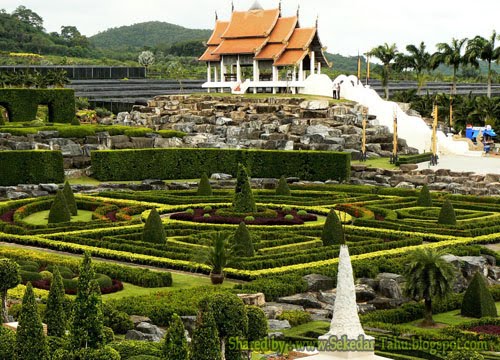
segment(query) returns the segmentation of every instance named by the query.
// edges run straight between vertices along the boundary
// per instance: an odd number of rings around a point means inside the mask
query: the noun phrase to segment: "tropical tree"
[[[7,291],[12,288],[16,287],[21,281],[19,266],[17,263],[9,259],[0,259],[0,285],[1,307],[2,312],[1,317],[2,322],[8,322],[7,299]]]
[[[419,46],[414,45],[410,45],[406,46],[406,50],[408,51],[409,55],[401,54],[396,58],[395,63],[397,69],[411,69],[416,72],[417,82],[418,87],[417,90],[418,94],[425,83],[426,76],[425,72],[431,69],[431,55],[426,50],[425,42],[421,42]]]
[[[154,64],[155,60],[154,54],[150,51],[143,51],[138,57],[138,61],[144,68],[145,66],[146,76],[148,67]]]
[[[169,78],[177,80],[179,84],[181,94],[183,91],[183,85],[182,80],[186,78],[188,71],[182,62],[175,60],[177,61],[173,61],[169,62],[166,68],[166,74],[167,78]]]
[[[432,314],[432,301],[435,299],[442,299],[452,292],[452,286],[454,278],[454,270],[453,266],[442,258],[442,253],[430,248],[416,250],[408,256],[407,263],[404,274],[406,278],[406,292],[408,296],[418,301],[423,299],[425,304],[423,326],[430,326],[435,325]]]
[[[369,55],[377,58],[381,61],[383,65],[382,74],[382,84],[385,90],[385,98],[388,99],[389,97],[389,91],[388,84],[390,76],[391,70],[392,65],[397,56],[398,52],[396,44],[390,44],[385,43],[384,45],[377,46],[369,52]]]
[[[453,68],[453,74],[452,93],[456,95],[456,75],[461,65],[467,64],[467,59],[462,53],[463,48],[467,41],[466,37],[462,39],[457,39],[453,38],[451,44],[443,43],[438,43],[436,46],[439,51],[433,54],[431,62],[433,67],[436,67],[441,64],[445,64]]]
[[[488,62],[488,85],[487,94],[488,98],[491,98],[492,71],[491,66],[492,62],[500,63],[500,47],[495,47],[495,43],[498,38],[496,31],[493,31],[491,36],[488,40],[480,36],[477,36],[472,39],[468,41],[465,54],[467,61],[478,69],[479,65],[478,59]]]
[[[206,258],[205,262],[209,265],[211,269],[210,278],[214,285],[223,283],[224,278],[224,273],[223,271],[229,261],[230,255],[229,251],[227,248],[228,241],[228,237],[225,233],[217,232],[212,236],[212,245],[209,249]]]

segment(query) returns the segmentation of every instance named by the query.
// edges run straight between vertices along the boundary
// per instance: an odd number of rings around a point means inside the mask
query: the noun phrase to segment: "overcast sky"
[[[300,21],[302,27],[313,26],[318,14],[320,36],[324,45],[328,47],[329,52],[347,55],[356,55],[358,51],[362,53],[385,42],[395,43],[402,51],[407,44],[417,44],[423,40],[433,52],[437,42],[448,42],[453,38],[472,37],[478,34],[488,38],[494,29],[500,32],[500,0],[481,0],[467,1],[445,0],[420,0],[416,1],[394,0],[283,0],[283,16],[296,14],[297,4],[300,4]],[[33,10],[43,18],[45,27],[49,32],[58,31],[62,25],[75,25],[84,35],[91,36],[108,28],[148,21],[163,21],[180,25],[185,27],[211,29],[214,23],[214,14],[217,10],[220,19],[228,19],[231,11],[231,0],[87,0],[83,1],[67,0],[0,0],[0,7],[12,12],[18,5],[23,5]],[[255,0],[234,0],[236,10],[247,10]],[[259,0],[264,8],[278,7],[278,0]]]

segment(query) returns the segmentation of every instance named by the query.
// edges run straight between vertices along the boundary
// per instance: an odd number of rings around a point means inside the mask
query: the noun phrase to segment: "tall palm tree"
[[[389,97],[389,92],[388,83],[390,76],[392,62],[396,59],[398,52],[396,44],[390,45],[386,43],[384,45],[380,45],[376,47],[369,52],[369,55],[377,58],[381,61],[383,65],[382,78],[382,84],[385,89],[385,98],[388,99]]]
[[[453,79],[452,90],[453,94],[456,94],[456,75],[458,71],[460,66],[467,64],[467,58],[462,54],[462,50],[467,40],[466,38],[461,39],[457,39],[453,38],[451,44],[443,43],[439,43],[436,45],[438,52],[434,54],[433,53],[432,66],[436,67],[440,64],[445,64],[453,67]]]
[[[424,319],[422,325],[427,326],[435,325],[432,314],[432,303],[433,299],[442,299],[452,292],[452,286],[454,278],[454,270],[453,266],[442,258],[442,253],[432,249],[426,248],[416,250],[409,255],[407,266],[405,270],[406,284],[406,291],[407,295],[416,300],[424,300],[425,307],[424,310]]]
[[[396,58],[397,67],[401,69],[411,69],[415,71],[417,78],[417,85],[418,83],[417,93],[420,93],[421,89],[425,83],[425,72],[432,69],[431,62],[431,55],[426,50],[425,42],[421,42],[419,46],[413,45],[411,44],[405,47],[409,54],[402,54]]]
[[[497,39],[496,31],[493,31],[492,35],[489,40],[482,37],[478,36],[468,41],[465,54],[468,61],[472,65],[477,68],[479,67],[478,59],[488,62],[488,87],[487,94],[488,98],[491,98],[491,94],[492,72],[491,66],[492,62],[500,63],[500,47],[495,47],[495,43]],[[500,36],[497,38],[500,39]]]

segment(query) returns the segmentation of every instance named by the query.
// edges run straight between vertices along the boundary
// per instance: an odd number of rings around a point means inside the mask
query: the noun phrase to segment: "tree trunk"
[[[432,310],[432,300],[429,298],[428,298],[424,300],[425,309],[424,307],[424,319],[422,323],[423,326],[431,326],[435,325],[435,323],[433,319]]]
[[[226,347],[225,349],[226,344],[225,337],[223,337],[220,339],[221,345],[221,360],[226,360],[225,353]]]
[[[456,76],[457,68],[454,67],[453,70],[453,75],[452,90],[452,94],[455,95],[456,95]]]
[[[8,318],[7,301],[7,290],[6,290],[1,294],[2,310],[2,315],[1,313],[2,318],[2,322],[4,323],[8,322]]]
[[[491,98],[491,88],[492,84],[491,69],[491,61],[488,61],[488,73],[487,96],[489,98]]]

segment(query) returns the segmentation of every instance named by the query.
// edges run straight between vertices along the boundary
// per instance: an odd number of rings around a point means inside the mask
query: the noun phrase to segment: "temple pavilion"
[[[229,90],[233,93],[238,94],[249,92],[278,92],[307,93],[307,80],[313,75],[319,75],[323,66],[330,66],[323,53],[325,49],[322,45],[318,33],[318,20],[314,27],[299,27],[299,9],[295,16],[283,17],[280,4],[279,8],[266,10],[256,1],[248,11],[234,11],[234,6],[230,21],[221,21],[216,17],[215,29],[207,43],[206,52],[198,59],[207,63],[207,82],[203,84],[203,88],[221,92]]]

